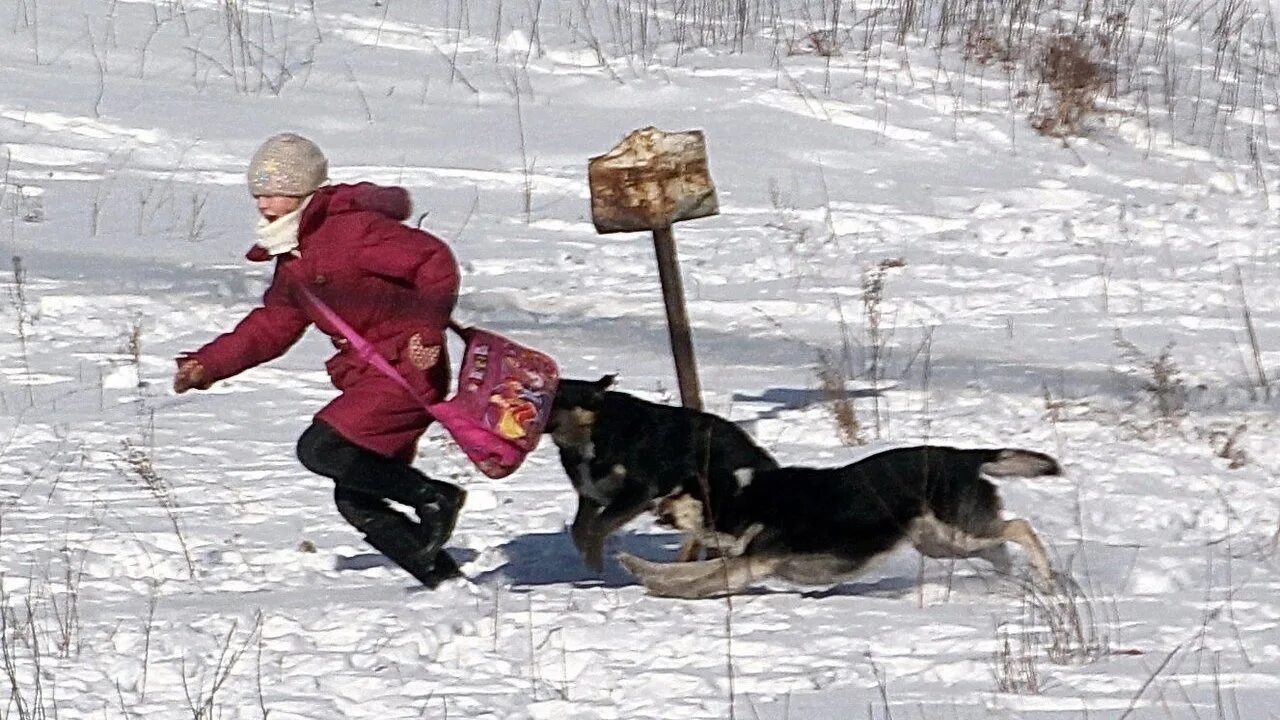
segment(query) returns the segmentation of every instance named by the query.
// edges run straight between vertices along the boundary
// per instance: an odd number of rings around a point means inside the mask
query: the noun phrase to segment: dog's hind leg
[[[830,585],[835,584],[865,571],[885,554],[875,554],[863,557],[854,557],[830,553],[816,553],[788,557],[778,568],[777,576],[797,584],[806,585]]]
[[[908,529],[908,538],[920,553],[935,558],[956,558],[979,557],[992,563],[998,571],[1008,574],[1011,565],[1005,546],[1005,542],[1014,542],[1024,547],[1028,554],[1031,565],[1045,581],[1051,579],[1051,572],[1044,548],[1028,522],[1022,519],[1004,521],[998,520],[980,535],[976,535],[939,520],[929,512],[912,521]]]
[[[999,530],[999,538],[1019,544],[1026,550],[1031,564],[1045,583],[1051,582],[1053,578],[1052,570],[1044,546],[1028,521],[1020,518],[1003,522]]]
[[[690,599],[698,599],[738,593],[753,582],[770,576],[785,559],[774,556],[754,555],[679,563],[653,563],[625,553],[619,553],[618,561],[654,595]]]

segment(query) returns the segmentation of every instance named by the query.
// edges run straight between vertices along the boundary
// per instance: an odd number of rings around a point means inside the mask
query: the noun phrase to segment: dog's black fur
[[[715,415],[686,408],[649,402],[625,393],[608,390],[615,377],[609,374],[596,381],[560,379],[547,430],[559,449],[561,462],[578,495],[578,506],[571,530],[573,542],[589,567],[601,571],[603,546],[606,537],[666,496],[683,493],[704,503],[709,492],[713,514],[739,492],[734,473],[739,470],[764,471],[776,468],[778,464],[736,424]]]
[[[659,516],[710,544],[733,547],[727,559],[671,564],[652,563],[625,555],[619,558],[653,593],[683,597],[703,597],[741,590],[749,583],[771,574],[805,584],[828,584],[864,569],[871,560],[908,540],[923,554],[935,557],[983,557],[1004,570],[1009,566],[1004,544],[1007,540],[1023,545],[1040,576],[1047,580],[1051,572],[1042,546],[1026,520],[1003,520],[997,487],[985,477],[1026,477],[1061,474],[1059,463],[1044,453],[1014,449],[965,449],[925,445],[888,450],[839,468],[783,467],[740,475],[741,489],[728,501],[718,502],[714,527],[697,526],[701,508],[689,510],[690,497],[673,497],[664,501]]]

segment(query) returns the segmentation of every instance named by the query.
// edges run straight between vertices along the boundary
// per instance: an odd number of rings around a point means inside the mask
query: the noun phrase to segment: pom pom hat
[[[265,141],[254,154],[249,164],[247,176],[250,192],[254,197],[271,196],[305,197],[311,194],[328,180],[328,163],[323,153],[315,143],[305,137],[292,133],[283,133],[274,136]]]

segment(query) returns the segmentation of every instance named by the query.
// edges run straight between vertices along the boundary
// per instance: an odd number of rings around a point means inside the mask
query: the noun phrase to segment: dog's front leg
[[[625,472],[621,476],[614,470],[598,480],[592,473],[592,462],[595,458],[594,445],[588,443],[580,452],[576,463],[565,465],[576,493],[580,496],[592,500],[599,506],[607,505],[619,490],[621,483],[625,478]]]
[[[580,556],[585,556],[586,550],[590,543],[594,528],[603,505],[590,497],[579,495],[577,509],[570,528],[571,539]]]
[[[782,556],[754,555],[679,563],[655,563],[621,552],[617,558],[626,570],[638,579],[650,593],[658,596],[697,599],[738,593],[754,582],[765,578],[774,573],[783,561]]]
[[[608,476],[601,480],[621,489],[619,493],[603,508],[586,497],[580,497],[579,511],[572,528],[572,535],[575,545],[587,566],[598,573],[603,570],[603,549],[607,537],[644,511],[650,502],[649,491],[645,485],[631,486],[626,483],[626,470],[619,464],[613,468]]]

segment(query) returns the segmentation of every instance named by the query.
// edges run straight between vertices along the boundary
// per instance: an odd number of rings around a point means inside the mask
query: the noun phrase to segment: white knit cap
[[[306,197],[328,180],[328,161],[318,146],[308,138],[292,133],[283,133],[274,136],[265,141],[254,154],[250,162],[247,175],[250,192],[254,197],[273,196]]]

